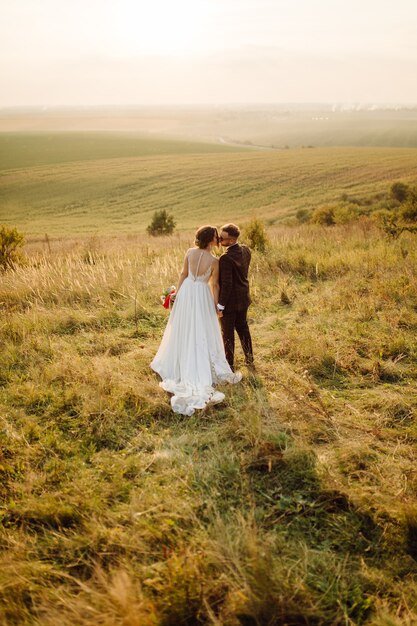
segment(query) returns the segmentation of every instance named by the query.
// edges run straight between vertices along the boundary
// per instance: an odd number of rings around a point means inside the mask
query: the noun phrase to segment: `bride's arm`
[[[213,270],[210,279],[211,287],[213,295],[215,306],[217,307],[218,302],[219,298],[220,287],[219,286],[219,263],[217,259],[213,262]]]
[[[184,261],[183,268],[179,276],[178,284],[176,292],[177,294],[183,282],[188,275],[188,258],[189,250],[188,250],[185,256]]]

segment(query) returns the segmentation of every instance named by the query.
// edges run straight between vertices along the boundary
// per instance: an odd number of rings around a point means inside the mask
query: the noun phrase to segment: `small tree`
[[[147,233],[153,236],[169,235],[173,233],[175,228],[176,223],[172,215],[169,215],[165,209],[154,212],[151,223],[147,226]]]
[[[24,243],[24,236],[15,228],[11,229],[4,225],[0,225],[0,269],[6,270],[13,267],[18,262],[21,257],[20,250]]]
[[[261,252],[264,252],[268,244],[268,238],[266,234],[265,227],[264,223],[260,220],[255,218],[254,217],[244,230],[244,239],[247,241],[250,248],[257,250]]]

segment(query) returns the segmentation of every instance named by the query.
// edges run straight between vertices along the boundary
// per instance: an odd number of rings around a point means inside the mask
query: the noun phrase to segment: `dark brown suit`
[[[220,318],[226,357],[232,370],[234,371],[234,354],[235,340],[234,331],[236,330],[240,339],[246,362],[249,366],[253,364],[253,353],[251,337],[247,321],[247,311],[251,301],[249,291],[248,273],[251,257],[250,249],[246,246],[234,243],[220,258],[220,276],[219,280],[220,284],[219,304],[224,306],[223,317]]]

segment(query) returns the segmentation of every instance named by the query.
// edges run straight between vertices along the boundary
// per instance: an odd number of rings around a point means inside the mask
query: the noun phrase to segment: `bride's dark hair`
[[[203,249],[207,248],[210,242],[215,238],[219,241],[219,237],[217,229],[218,228],[208,225],[200,227],[196,232],[195,237],[195,244],[198,248]]]

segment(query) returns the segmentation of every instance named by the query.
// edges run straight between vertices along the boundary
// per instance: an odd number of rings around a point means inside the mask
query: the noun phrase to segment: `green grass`
[[[248,150],[231,152],[211,144],[192,144],[179,142],[123,140],[118,135],[95,140],[104,144],[100,159],[94,150],[89,151],[89,136],[53,135],[54,152],[50,159],[64,158],[66,141],[71,141],[71,162],[33,165],[37,158],[37,147],[46,145],[47,137],[29,137],[30,154],[26,158],[33,164],[4,170],[0,175],[0,223],[17,227],[29,235],[82,235],[136,232],[144,232],[155,210],[165,209],[173,214],[179,230],[194,229],[209,219],[219,225],[229,220],[246,221],[256,214],[271,224],[293,217],[299,209],[311,210],[320,205],[338,202],[343,194],[360,198],[387,192],[391,183],[397,180],[416,183],[416,151],[412,149],[376,148],[329,148],[267,152]],[[7,135],[7,140],[22,148],[24,135]],[[133,147],[156,152],[134,156]],[[177,153],[156,154],[167,146]],[[128,158],[117,153],[122,148],[131,154]]]
[[[265,255],[254,253],[251,274],[252,306],[249,313],[258,371],[254,377],[245,370],[240,350],[236,356],[245,376],[242,384],[225,389],[227,402],[186,418],[171,414],[169,400],[149,367],[165,326],[167,313],[158,302],[163,287],[176,282],[184,251],[192,240],[191,231],[176,239],[151,240],[144,236],[106,237],[53,243],[51,252],[32,245],[25,265],[2,275],[0,290],[0,450],[0,622],[7,624],[136,626],[194,624],[237,626],[320,624],[410,626],[417,621],[416,473],[415,469],[417,366],[417,257],[413,237],[388,242],[370,222],[342,227],[268,228],[271,244]]]
[[[236,148],[212,143],[149,137],[133,133],[101,132],[41,132],[37,133],[0,133],[0,172],[5,170],[21,168],[30,168],[45,165],[83,161],[95,161],[101,159],[118,159],[144,156],[203,153],[223,153],[234,152]]]

